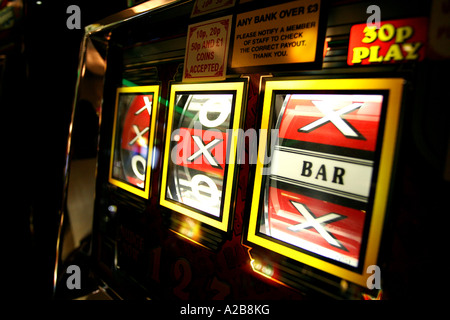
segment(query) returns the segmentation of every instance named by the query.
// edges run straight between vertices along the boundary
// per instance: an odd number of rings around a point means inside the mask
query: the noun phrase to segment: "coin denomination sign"
[[[185,59],[183,75],[183,82],[189,82],[211,80],[224,80],[226,76],[229,42],[230,38],[232,15],[194,24],[189,26],[187,38]]]

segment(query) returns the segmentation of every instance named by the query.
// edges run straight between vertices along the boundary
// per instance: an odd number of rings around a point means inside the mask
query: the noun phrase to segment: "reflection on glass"
[[[236,162],[241,122],[242,105],[244,98],[245,81],[216,82],[218,83],[176,83],[171,85],[164,152],[164,159],[161,184],[160,204],[178,214],[173,215],[178,219],[180,214],[225,232],[229,231],[232,217],[236,170]],[[205,239],[210,236],[204,233],[200,238]]]
[[[119,130],[116,133],[116,141],[121,142],[116,145],[114,152],[114,157],[113,178],[121,180],[139,188],[143,189],[145,181],[147,165],[151,107],[153,99],[153,95],[144,95],[128,94],[126,95],[121,95],[119,99],[119,116],[118,121],[121,125]]]
[[[126,87],[117,89],[117,95],[114,128],[112,143],[110,171],[110,183],[143,197],[147,199],[150,185],[151,162],[153,147],[153,140],[155,123],[156,103],[156,98],[158,94],[158,86],[144,86],[142,87]]]
[[[260,234],[279,240],[289,245],[352,267],[358,267],[360,258],[368,207],[376,145],[383,99],[383,94],[302,94],[293,92],[287,93],[278,92],[274,94],[271,119],[271,129],[279,129],[279,135],[270,154],[271,159],[265,169],[265,176],[258,230]]]
[[[227,147],[229,143],[227,129],[231,128],[232,114],[233,94],[212,93],[208,94],[203,93],[199,94],[181,93],[175,96],[175,108],[171,138],[171,150],[168,175],[168,181],[166,199],[173,200],[191,207],[216,218],[221,218],[221,206],[225,180],[226,156]]]

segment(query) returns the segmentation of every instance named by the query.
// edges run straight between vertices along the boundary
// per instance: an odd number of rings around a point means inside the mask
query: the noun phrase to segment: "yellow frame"
[[[170,89],[169,108],[168,119],[167,124],[162,177],[160,199],[160,204],[165,207],[226,232],[228,231],[233,191],[235,170],[236,170],[235,161],[237,151],[238,133],[236,129],[240,128],[243,98],[244,98],[244,89],[245,83],[241,81],[239,82],[231,82],[211,83],[191,84],[187,83],[179,84],[173,84]],[[224,91],[230,90],[236,91],[235,100],[235,106],[232,127],[232,134],[229,152],[228,165],[228,169],[226,177],[226,185],[224,197],[222,199],[224,205],[223,209],[222,222],[214,219],[166,199],[168,169],[170,154],[171,135],[173,127],[172,121],[174,112],[175,95],[181,92],[207,92]]]
[[[272,78],[266,81],[265,88],[261,129],[269,129],[269,121],[272,104],[272,95],[274,90],[389,90],[384,132],[374,201],[369,230],[362,274],[343,268],[308,254],[296,250],[284,245],[257,235],[256,231],[260,197],[262,189],[263,165],[260,154],[266,154],[267,136],[261,136],[258,149],[258,159],[256,170],[249,225],[247,237],[248,241],[288,257],[362,286],[366,286],[367,277],[371,274],[366,274],[367,266],[376,265],[382,232],[388,196],[397,137],[398,126],[402,94],[404,79],[395,78],[359,79],[330,79],[308,80],[277,80]]]
[[[125,87],[118,88],[116,94],[116,98],[114,118],[114,124],[113,128],[109,172],[109,182],[114,185],[148,200],[151,186],[150,179],[151,181],[151,172],[152,156],[155,130],[159,99],[159,85],[149,85],[147,86]],[[146,173],[144,189],[139,188],[122,181],[115,179],[112,175],[113,167],[116,132],[118,124],[117,123],[119,99],[122,93],[127,93],[146,94],[153,93],[153,101],[150,128],[150,133],[148,145],[148,152],[146,168]]]

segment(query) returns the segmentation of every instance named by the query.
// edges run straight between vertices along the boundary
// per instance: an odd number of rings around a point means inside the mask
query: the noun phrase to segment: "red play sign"
[[[413,18],[385,21],[381,22],[379,30],[374,26],[369,26],[366,24],[361,24],[355,25],[351,28],[347,61],[348,65],[366,65],[376,63],[389,63],[413,61],[420,61],[424,59],[425,55],[425,46],[427,39],[428,19],[423,17],[421,18]]]
[[[371,151],[375,151],[379,123],[383,100],[383,96],[374,94],[363,94],[359,95],[353,94],[293,94],[287,97],[288,101],[281,121],[279,134],[280,138],[304,141]]]

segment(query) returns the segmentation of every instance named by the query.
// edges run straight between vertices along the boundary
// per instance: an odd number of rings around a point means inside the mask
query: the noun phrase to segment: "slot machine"
[[[433,232],[420,227],[428,218],[422,214],[426,205],[441,211],[449,185],[444,175],[448,133],[445,124],[445,81],[437,79],[443,70],[448,70],[448,37],[444,40],[445,11],[435,9],[446,4],[442,1],[430,3],[342,1],[299,0],[293,1],[191,1],[163,0],[144,2],[87,27],[81,48],[69,150],[76,133],[90,130],[93,154],[84,159],[71,159],[72,151],[67,154],[66,188],[54,282],[56,297],[64,299],[101,292],[101,297],[112,299],[192,300],[396,299],[411,294],[412,280],[404,274],[428,267],[436,252],[427,250]],[[74,228],[82,212],[88,222],[72,251],[64,248],[64,229]],[[71,277],[68,265],[81,267],[81,291],[67,289]],[[90,128],[79,115],[85,107],[96,111]],[[425,112],[433,105],[442,117],[431,117]],[[416,290],[425,290],[427,283],[418,281]],[[436,36],[447,45],[436,45]],[[424,200],[434,196],[433,205]]]

